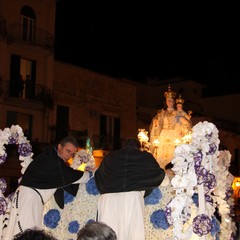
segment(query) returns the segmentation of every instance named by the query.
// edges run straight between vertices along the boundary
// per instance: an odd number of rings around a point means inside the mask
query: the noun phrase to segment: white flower
[[[188,184],[189,184],[189,180],[187,176],[185,175],[181,176],[177,175],[171,180],[171,183],[174,188],[174,189],[181,188],[181,189],[183,188],[187,188]]]
[[[88,168],[85,170],[90,170],[94,168],[95,167],[93,155],[87,152],[86,150],[82,149],[78,151],[75,155],[73,159],[73,161],[71,165],[71,166],[73,169],[77,169],[84,163],[86,164],[85,168]]]

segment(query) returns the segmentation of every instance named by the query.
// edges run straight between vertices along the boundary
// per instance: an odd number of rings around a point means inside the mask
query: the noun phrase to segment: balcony
[[[9,44],[16,43],[21,43],[42,48],[52,53],[53,53],[54,47],[54,36],[50,33],[44,30],[39,28],[35,28],[31,29],[31,31],[25,29],[27,28],[22,25],[23,24],[12,24],[8,26],[7,31],[7,41]]]
[[[54,102],[51,89],[43,85],[39,84],[35,84],[31,92],[31,95],[27,94],[25,90],[23,90],[23,92],[20,96],[18,92],[17,91],[15,95],[14,93],[16,92],[11,92],[10,84],[9,86],[10,81],[4,81],[0,79],[0,100],[2,96],[2,100],[6,103],[21,106],[37,108],[38,105],[40,108],[44,107],[44,109],[52,109]]]

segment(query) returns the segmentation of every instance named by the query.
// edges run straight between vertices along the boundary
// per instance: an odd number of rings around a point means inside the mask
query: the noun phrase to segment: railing
[[[9,85],[10,81],[4,81],[0,79],[0,98],[2,95],[4,99],[7,100],[11,99],[12,98],[16,98],[24,100],[30,100],[34,102],[34,101],[40,103],[46,107],[46,108],[50,109],[52,108],[54,103],[51,89],[43,85],[39,84],[35,84],[34,89],[31,96],[26,95],[26,93],[24,90],[22,96],[12,96],[10,93]]]
[[[48,51],[53,52],[54,48],[54,36],[50,33],[42,29],[38,28],[34,28],[33,30],[33,34],[30,36],[26,36],[26,33],[23,31],[24,27],[22,24],[12,24],[8,26],[7,31],[7,37],[8,43],[19,42],[27,44],[41,47],[48,50]]]

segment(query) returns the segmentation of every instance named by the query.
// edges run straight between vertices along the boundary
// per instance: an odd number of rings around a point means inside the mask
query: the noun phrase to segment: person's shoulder
[[[118,154],[118,152],[122,149],[118,149],[118,150],[109,151],[106,153],[105,154],[103,160],[106,159],[108,159],[117,154]]]
[[[54,147],[52,146],[48,146],[44,148],[42,152],[35,156],[34,159],[39,158],[41,158],[47,155],[52,154],[55,152]]]
[[[139,150],[139,154],[140,154],[145,157],[152,158],[154,158],[154,156],[152,155],[153,154],[145,150],[143,151]]]

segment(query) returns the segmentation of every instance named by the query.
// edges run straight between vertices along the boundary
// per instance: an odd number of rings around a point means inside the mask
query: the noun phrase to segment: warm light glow
[[[70,166],[73,162],[73,158],[71,158],[67,160],[67,162]]]
[[[179,139],[175,139],[174,142],[175,145],[177,145],[181,144],[181,141]]]
[[[97,169],[100,165],[104,157],[104,151],[100,149],[101,150],[93,150],[93,154],[95,163],[95,168]]]
[[[160,143],[158,140],[159,139],[155,139],[153,142],[153,146],[156,147],[158,147]]]
[[[77,170],[82,171],[84,171],[86,166],[86,163],[82,163]]]
[[[190,143],[191,141],[192,135],[191,137],[191,132],[189,132],[189,133],[182,137],[182,143]]]
[[[86,164],[87,163],[82,163],[77,170],[82,171],[84,171]],[[71,158],[66,162],[70,165],[73,163],[73,158]]]
[[[230,222],[230,219],[225,218],[225,220],[224,218],[225,222],[228,222],[226,223]]]
[[[138,134],[138,138],[141,143],[143,142],[147,142],[149,140],[148,136],[148,132],[144,129],[138,129],[139,133]]]
[[[235,176],[232,184],[233,192],[233,197],[235,198],[239,198],[240,196],[240,176]]]

